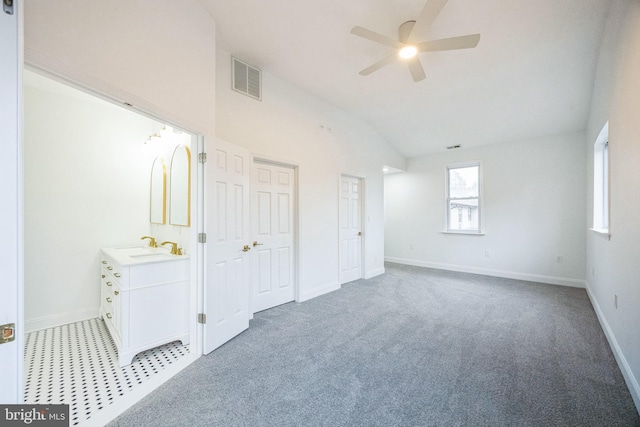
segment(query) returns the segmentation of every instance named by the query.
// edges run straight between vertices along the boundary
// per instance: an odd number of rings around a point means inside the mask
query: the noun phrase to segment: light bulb
[[[404,59],[409,59],[414,57],[417,53],[417,48],[414,46],[404,46],[399,52],[399,56]]]

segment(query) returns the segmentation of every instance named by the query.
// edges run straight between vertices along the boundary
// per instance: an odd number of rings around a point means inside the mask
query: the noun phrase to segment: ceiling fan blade
[[[429,41],[421,42],[416,45],[419,52],[439,51],[474,48],[478,45],[480,38],[480,34],[474,34],[472,35],[468,35],[449,38]]]
[[[400,49],[405,45],[397,41],[377,33],[362,27],[356,25],[351,31],[351,33],[357,36],[383,44],[392,47]]]
[[[388,56],[368,67],[359,72],[359,74],[365,76],[370,74],[379,69],[385,65],[393,61],[397,56],[398,55],[395,54]]]
[[[415,23],[407,39],[407,43],[414,43],[425,33],[435,20],[447,2],[447,0],[428,0]]]
[[[418,57],[417,56],[408,60],[408,65],[414,82],[420,81],[426,78],[426,75],[422,65]]]

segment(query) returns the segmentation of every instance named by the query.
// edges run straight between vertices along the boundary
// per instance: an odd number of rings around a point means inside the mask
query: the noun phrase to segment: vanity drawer
[[[101,273],[101,284],[103,289],[110,289],[112,288],[114,284],[118,282],[113,276],[106,268],[102,268]]]
[[[115,279],[119,280],[122,276],[122,267],[118,264],[117,264],[112,261],[107,257],[102,257],[101,262],[103,269],[106,269],[109,274],[113,275]]]
[[[120,341],[121,333],[120,327],[121,323],[120,319],[121,303],[121,290],[117,283],[116,283],[111,286],[104,286],[101,295],[101,309],[104,314],[104,319],[111,332],[117,336],[119,342]]]

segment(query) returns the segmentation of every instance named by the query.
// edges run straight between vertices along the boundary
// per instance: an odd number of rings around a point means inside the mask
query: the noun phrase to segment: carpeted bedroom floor
[[[386,264],[386,274],[369,280],[359,280],[343,286],[341,290],[301,303],[291,303],[255,314],[249,329],[209,355],[205,355],[109,425],[114,426],[640,426],[640,417],[584,289],[573,288],[391,264]]]

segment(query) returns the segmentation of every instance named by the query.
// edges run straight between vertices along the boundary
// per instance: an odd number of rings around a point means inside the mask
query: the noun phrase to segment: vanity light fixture
[[[175,130],[171,127],[166,125],[164,125],[162,129],[160,131],[160,136],[162,137],[166,135],[167,134],[175,132],[173,131]]]
[[[152,134],[154,135],[150,135],[144,143],[147,144],[152,142],[156,142],[160,140],[161,140],[161,136],[157,133]]]

